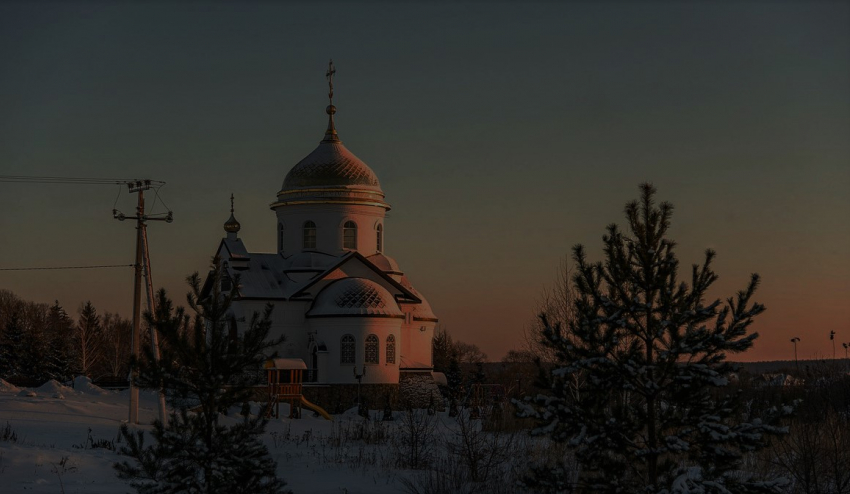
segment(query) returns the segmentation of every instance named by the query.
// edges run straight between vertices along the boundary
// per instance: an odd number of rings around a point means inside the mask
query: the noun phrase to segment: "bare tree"
[[[103,365],[105,372],[114,377],[125,376],[129,370],[128,366],[131,350],[132,324],[128,319],[123,318],[118,314],[105,312],[102,319],[103,333],[103,342],[104,352]]]
[[[543,333],[545,328],[541,321],[541,316],[545,316],[552,325],[559,325],[563,328],[569,328],[571,323],[575,318],[575,307],[576,293],[572,280],[575,273],[566,254],[559,262],[552,285],[544,287],[536,304],[534,319],[523,329],[523,344],[521,349],[522,355],[533,355],[535,360],[540,362],[544,367],[554,365],[557,361],[556,350],[545,342],[546,338]],[[574,399],[579,399],[581,389],[585,383],[585,372],[576,372],[569,376],[571,383],[571,394]],[[571,338],[570,332],[565,331],[564,338]]]
[[[473,365],[487,362],[488,356],[476,345],[458,341],[454,342],[454,350],[458,360],[462,364],[469,364]]]
[[[545,315],[550,322],[554,324],[560,323],[563,327],[568,327],[569,322],[574,318],[574,308],[575,292],[571,282],[574,271],[569,262],[569,258],[565,255],[560,261],[552,284],[544,287],[538,299],[533,312],[533,316],[523,330],[523,341],[521,350],[537,356],[543,363],[556,362],[555,351],[543,343],[542,327],[540,323],[540,314]]]
[[[394,437],[393,446],[396,453],[396,458],[399,466],[414,469],[425,468],[432,460],[436,443],[436,428],[437,424],[435,416],[429,415],[425,410],[408,408],[402,415],[397,434]]]
[[[458,429],[455,434],[448,440],[447,449],[457,460],[467,468],[470,480],[474,482],[486,482],[499,472],[514,452],[514,444],[516,437],[516,433],[497,433],[485,431],[481,420],[472,420],[469,410],[465,410],[457,416]]]

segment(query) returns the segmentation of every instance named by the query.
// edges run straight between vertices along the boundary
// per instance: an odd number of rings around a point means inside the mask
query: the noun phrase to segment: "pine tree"
[[[33,317],[35,311],[30,310],[23,320],[25,324],[23,328],[23,332],[20,346],[15,352],[18,358],[21,376],[38,381],[43,382],[51,378],[47,373],[46,361],[48,344],[42,322],[37,317]],[[27,304],[29,309],[38,309],[37,304]]]
[[[23,369],[21,359],[22,349],[24,344],[25,336],[18,311],[16,309],[8,318],[0,343],[0,377],[7,378],[14,376],[21,376]]]
[[[47,319],[46,338],[47,342],[46,355],[44,364],[47,377],[62,382],[70,380],[72,376],[72,348],[70,342],[71,337],[74,333],[74,323],[57,300],[50,308]]]
[[[432,364],[435,372],[441,372],[446,373],[449,369],[451,359],[454,353],[454,344],[451,337],[445,329],[437,328],[432,341]]]
[[[779,492],[782,480],[760,481],[742,469],[742,456],[763,446],[769,436],[785,430],[774,425],[777,418],[791,408],[771,409],[764,417],[744,417],[738,395],[726,389],[735,366],[725,360],[727,354],[745,352],[759,334],[746,332],[756,316],[764,311],[764,306],[750,301],[760,280],[754,273],[747,287],[722,306],[720,300],[705,304],[706,293],[717,277],[710,267],[716,253],[708,249],[703,265],[693,265],[690,283],[680,282],[674,242],[666,237],[673,207],[664,201],[657,208],[653,200],[655,188],[644,183],[641,200],[627,203],[628,235],[612,224],[603,238],[605,262],[590,263],[582,246],[575,246],[574,315],[565,328],[542,317],[544,342],[556,352],[557,366],[547,378],[551,395],[520,402],[521,415],[537,417],[539,426],[535,431],[569,443],[581,467],[578,491],[600,493],[720,493]],[[580,394],[573,393],[571,383],[578,372],[586,382]]]
[[[130,479],[140,493],[171,493],[186,492],[209,493],[284,493],[285,482],[277,477],[275,463],[258,437],[263,431],[266,423],[263,417],[247,417],[239,424],[227,426],[220,423],[220,417],[228,409],[248,401],[251,397],[255,376],[250,372],[260,369],[266,360],[274,357],[273,348],[282,342],[284,338],[268,339],[271,326],[271,305],[260,315],[255,313],[246,331],[233,337],[228,328],[228,310],[236,288],[228,294],[220,294],[220,270],[215,265],[212,294],[202,299],[200,280],[197,273],[188,279],[192,290],[188,298],[195,315],[191,317],[182,307],[175,309],[163,289],[157,293],[156,315],[146,314],[148,322],[156,328],[161,344],[161,359],[155,365],[150,348],[146,347],[144,358],[132,363],[140,370],[137,382],[140,387],[165,390],[169,405],[175,409],[166,426],[157,420],[152,435],[156,443],[145,447],[143,432],[132,433],[126,425],[120,430],[128,445],[121,452],[135,459],[135,466],[126,461],[114,465],[121,478]]]

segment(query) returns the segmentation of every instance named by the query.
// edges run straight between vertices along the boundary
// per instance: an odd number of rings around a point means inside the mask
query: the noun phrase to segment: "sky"
[[[752,327],[762,335],[742,360],[792,359],[791,337],[800,336],[799,358],[832,357],[829,331],[836,331],[838,342],[850,342],[850,33],[850,2],[404,3],[5,2],[0,4],[0,175],[19,175],[154,179],[164,181],[153,211],[173,210],[175,222],[149,226],[154,284],[182,303],[189,273],[206,270],[222,235],[232,192],[243,239],[250,251],[274,251],[276,219],[269,207],[289,169],[318,145],[326,125],[326,63],[333,57],[337,130],[344,144],[376,172],[392,209],[385,224],[386,253],[395,258],[454,338],[476,344],[495,361],[520,344],[523,328],[534,323],[536,303],[574,244],[584,244],[591,260],[600,260],[605,225],[624,222],[623,204],[638,197],[638,184],[649,180],[676,208],[670,232],[683,267],[701,261],[705,248],[717,250],[715,297],[730,298],[757,271],[764,280],[755,298],[768,307]],[[135,197],[116,185],[0,184],[0,268],[132,264],[135,244],[133,223],[113,220],[112,207],[132,215]],[[91,300],[99,310],[132,314],[132,268],[62,271],[0,271],[0,287],[31,301],[61,303],[73,313],[82,301]]]

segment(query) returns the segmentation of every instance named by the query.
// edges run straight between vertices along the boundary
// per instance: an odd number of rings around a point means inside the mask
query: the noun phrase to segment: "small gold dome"
[[[231,214],[229,219],[225,222],[224,226],[224,230],[228,233],[237,233],[241,229],[241,225],[235,218],[234,213],[234,209],[233,205],[234,197],[231,193]]]

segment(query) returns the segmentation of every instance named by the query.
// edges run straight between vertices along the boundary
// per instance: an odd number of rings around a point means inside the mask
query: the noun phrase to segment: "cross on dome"
[[[232,193],[230,199],[231,206],[230,210],[231,214],[230,217],[224,225],[224,230],[229,234],[234,234],[238,233],[241,228],[240,223],[235,219],[234,212],[234,196]]]
[[[339,140],[334,123],[333,116],[336,112],[336,108],[333,104],[333,77],[336,71],[335,70],[332,59],[330,59],[328,69],[326,73],[326,76],[328,80],[329,90],[328,96],[329,98],[329,105],[326,109],[326,112],[329,116],[329,120],[328,127],[325,133],[324,141],[335,142],[339,141]]]

